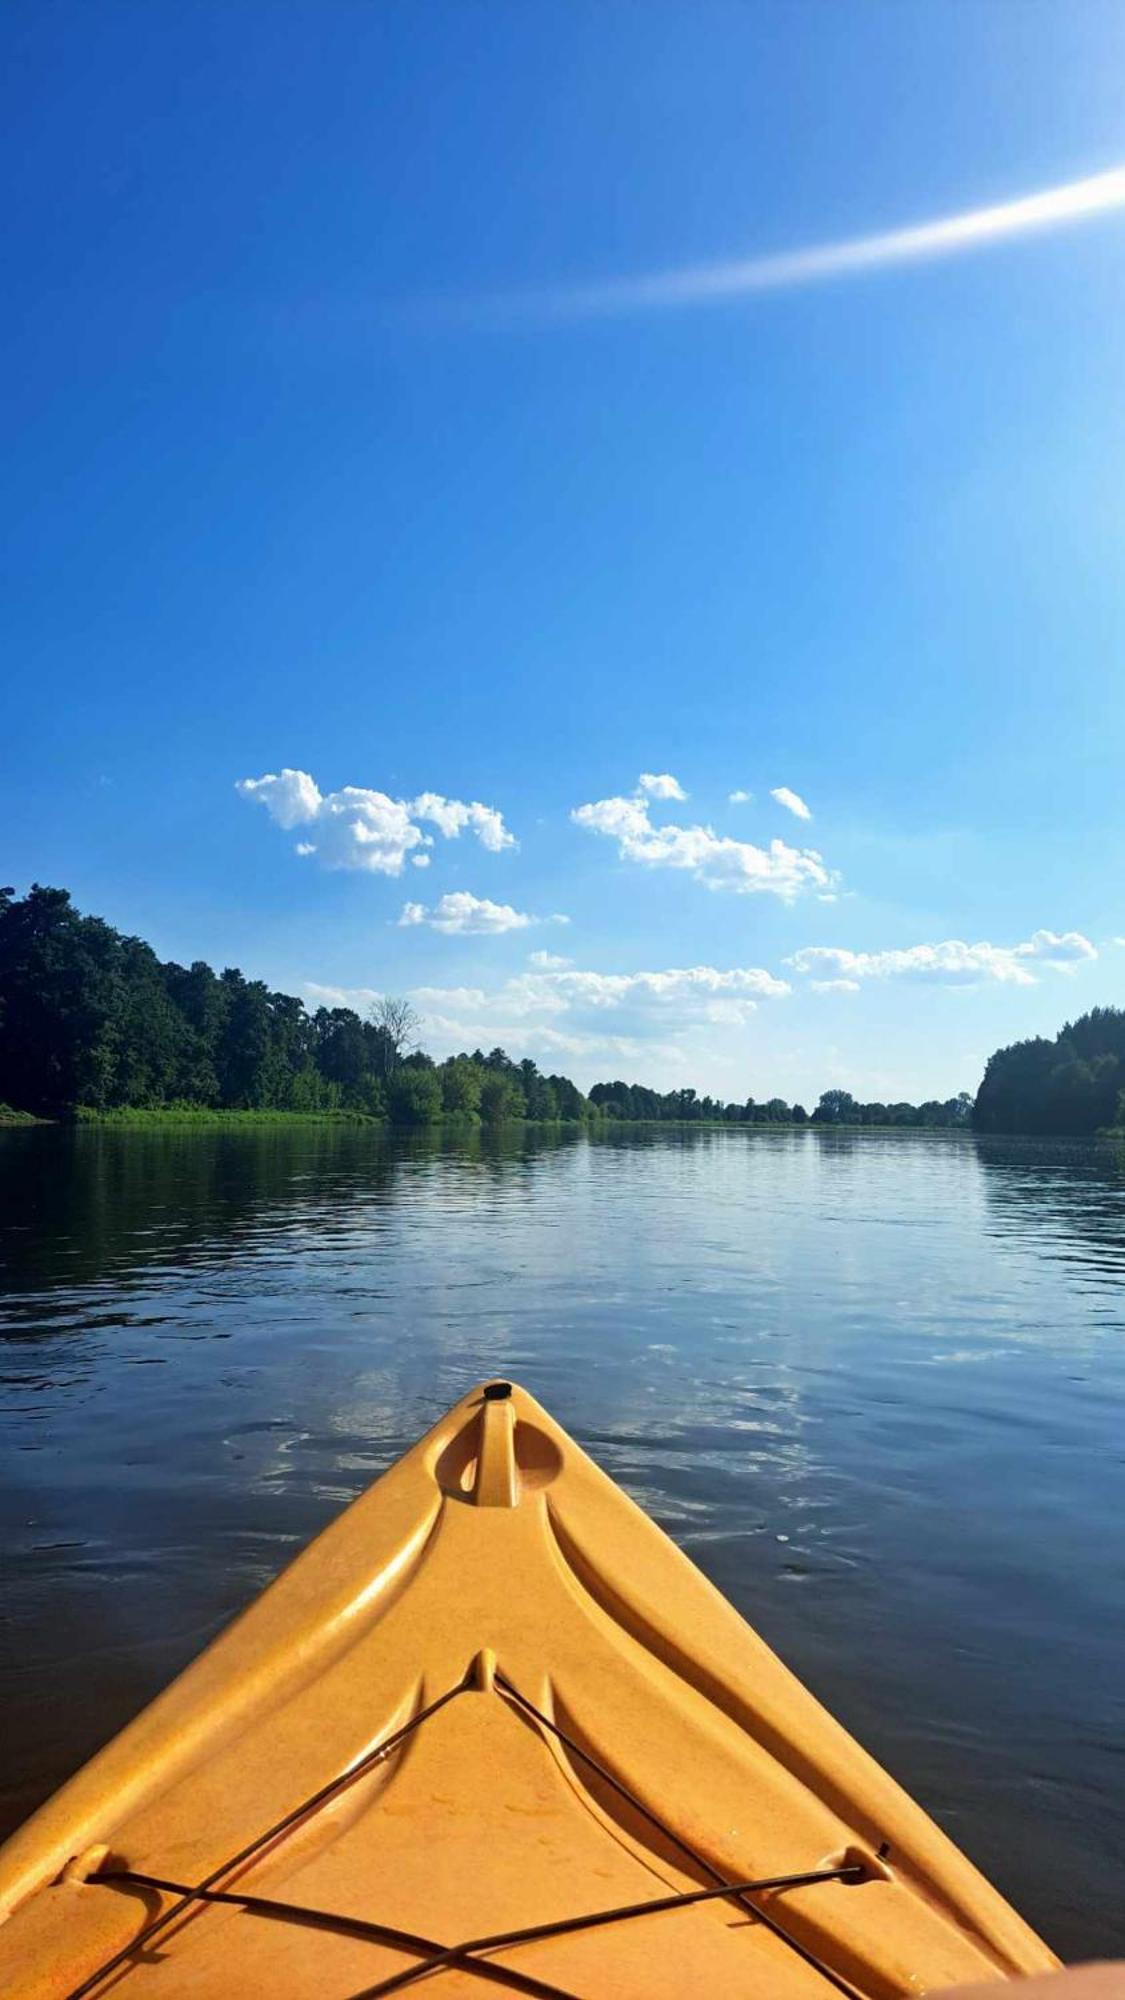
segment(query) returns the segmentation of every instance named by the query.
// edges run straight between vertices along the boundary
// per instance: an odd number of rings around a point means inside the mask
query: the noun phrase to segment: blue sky
[[[816,264],[757,264],[974,213],[1125,168],[1125,15],[1117,4],[659,4],[415,5],[61,6],[40,0],[4,11],[6,214],[4,880],[53,882],[169,956],[233,963],[289,991],[416,994],[434,1049],[498,1040],[568,1072],[809,1100],[830,1083],[882,1098],[973,1089],[992,1047],[1124,995],[1125,611],[1125,186],[1068,201],[1053,227],[1017,228],[1018,210],[942,255],[834,254]]]

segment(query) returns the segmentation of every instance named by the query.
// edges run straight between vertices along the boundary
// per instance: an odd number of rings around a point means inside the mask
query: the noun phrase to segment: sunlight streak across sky
[[[1061,227],[1125,207],[1125,165],[991,206],[973,209],[925,223],[793,250],[700,264],[571,287],[515,294],[492,304],[565,319],[708,304],[970,251],[1002,240]]]

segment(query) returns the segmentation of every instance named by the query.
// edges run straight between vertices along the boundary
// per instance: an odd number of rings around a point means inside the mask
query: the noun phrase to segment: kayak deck
[[[572,1999],[667,2000],[690,1993],[814,2000],[836,1993],[876,2000],[1053,1968],[1055,1957],[906,1794],[855,1744],[683,1556],[522,1389],[475,1390],[319,1537],[224,1635],[0,1850],[0,1990],[30,2000],[115,1992],[172,1999],[244,1992],[343,2000],[416,1988],[448,1999],[496,1988]]]

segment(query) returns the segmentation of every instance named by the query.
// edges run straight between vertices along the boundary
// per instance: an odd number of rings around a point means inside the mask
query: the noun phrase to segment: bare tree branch
[[[368,1013],[368,1024],[378,1032],[380,1044],[382,1071],[384,1075],[389,1075],[418,1044],[421,1017],[408,999],[387,995],[373,1002]]]

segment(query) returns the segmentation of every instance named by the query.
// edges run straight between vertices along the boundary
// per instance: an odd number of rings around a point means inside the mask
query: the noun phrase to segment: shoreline
[[[488,1125],[476,1115],[453,1112],[420,1123],[397,1123],[387,1116],[356,1110],[297,1111],[266,1108],[239,1109],[199,1106],[115,1107],[100,1111],[84,1107],[64,1116],[47,1117],[0,1106],[0,1130],[22,1128],[153,1130],[164,1129],[224,1129],[330,1127],[367,1127],[397,1133],[445,1130],[482,1131],[527,1127],[545,1130],[585,1131],[593,1135],[634,1130],[682,1132],[696,1131],[749,1133],[772,1132],[969,1132],[969,1127],[924,1126],[778,1121],[744,1121],[705,1119],[623,1119],[602,1115],[583,1120],[512,1118]]]
[[[315,1112],[263,1108],[241,1109],[200,1106],[116,1107],[100,1111],[82,1107],[63,1117],[46,1117],[0,1104],[0,1131],[21,1129],[120,1130],[220,1130],[338,1128],[369,1128],[390,1134],[437,1132],[489,1132],[524,1127],[536,1130],[584,1131],[593,1136],[630,1131],[788,1133],[958,1134],[977,1137],[1080,1138],[1125,1141],[1125,1126],[1106,1126],[1086,1134],[1013,1134],[977,1133],[972,1127],[838,1122],[746,1121],[695,1119],[622,1119],[604,1115],[581,1120],[515,1118],[487,1125],[474,1115],[454,1112],[417,1124],[398,1124],[385,1115],[337,1108]]]

